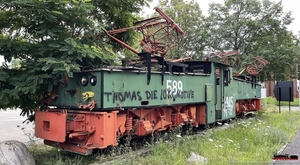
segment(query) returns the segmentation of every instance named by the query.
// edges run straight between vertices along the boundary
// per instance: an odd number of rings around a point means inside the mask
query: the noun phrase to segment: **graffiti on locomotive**
[[[223,109],[222,107],[224,114],[225,117],[230,116],[234,115],[233,114],[233,107],[234,109],[233,100],[233,96],[229,96],[225,97],[225,100],[223,104]]]
[[[162,100],[175,98],[176,99],[193,99],[194,97],[194,90],[184,90],[183,86],[183,82],[180,80],[166,80],[166,84],[165,89],[153,90],[147,90],[143,92],[141,91],[135,91],[115,92],[105,92],[104,94],[106,95],[107,101],[111,101],[112,99],[113,103],[114,103],[118,101],[123,102],[127,100],[133,101],[136,100],[140,101],[145,100]]]

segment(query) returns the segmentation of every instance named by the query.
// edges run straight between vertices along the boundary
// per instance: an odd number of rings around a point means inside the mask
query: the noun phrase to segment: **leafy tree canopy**
[[[276,3],[268,0],[225,0],[225,4],[220,4],[214,3],[210,5],[209,14],[207,18],[207,22],[209,26],[207,33],[209,34],[209,38],[206,43],[207,47],[210,51],[221,51],[234,50],[244,53],[239,56],[241,62],[248,64],[251,62],[253,56],[259,55],[268,60],[271,64],[264,68],[260,75],[261,80],[272,80],[270,79],[282,80],[290,78],[294,73],[291,69],[293,65],[294,65],[299,54],[299,48],[296,44],[296,38],[287,30],[286,26],[290,24],[293,19],[290,12],[284,12],[281,2]]]
[[[120,46],[111,42],[107,38],[101,39],[94,34],[103,32],[107,30],[121,28],[131,26],[136,20],[134,13],[138,13],[144,5],[147,5],[148,0],[110,0],[106,1],[100,0],[4,0],[0,2],[0,55],[4,56],[5,60],[9,63],[13,58],[19,61],[18,67],[12,68],[5,66],[0,67],[0,108],[4,109],[14,107],[20,107],[23,111],[22,115],[29,114],[35,110],[41,103],[41,99],[52,90],[52,86],[56,84],[58,79],[66,75],[71,77],[73,72],[78,72],[82,66],[87,66],[94,67],[106,64],[113,64],[117,56],[114,52],[120,49]],[[129,34],[118,34],[116,37],[126,42],[133,42],[134,35]]]

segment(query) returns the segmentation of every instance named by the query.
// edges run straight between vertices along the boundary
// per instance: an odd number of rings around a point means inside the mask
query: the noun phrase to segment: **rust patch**
[[[76,107],[83,109],[89,109],[91,111],[96,107],[94,106],[98,103],[94,100],[91,101],[87,104],[86,105],[82,104],[80,104]]]
[[[56,92],[56,90],[53,90],[50,95],[46,97],[43,101],[44,104],[49,104],[59,96]]]

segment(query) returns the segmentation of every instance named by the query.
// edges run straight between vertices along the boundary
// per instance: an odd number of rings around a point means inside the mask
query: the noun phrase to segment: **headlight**
[[[95,86],[97,82],[97,78],[94,76],[93,75],[90,79],[90,82],[92,86]]]
[[[88,80],[86,76],[82,76],[80,83],[81,81],[81,85],[86,86],[88,84]]]

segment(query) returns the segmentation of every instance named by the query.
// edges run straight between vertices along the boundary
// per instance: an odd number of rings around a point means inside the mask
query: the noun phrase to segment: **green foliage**
[[[118,57],[115,51],[120,49],[120,45],[112,44],[108,39],[97,37],[96,33],[102,33],[104,29],[108,30],[113,29],[127,27],[132,25],[136,17],[133,13],[138,13],[144,5],[147,5],[147,0],[104,1],[100,0],[89,1],[85,0],[69,1],[63,0],[29,0],[25,1],[0,1],[0,55],[4,56],[5,61],[9,62],[13,59],[18,61],[18,67],[10,68],[4,65],[0,69],[0,108],[20,107],[23,111],[22,115],[29,114],[41,105],[43,98],[48,95],[61,77],[66,75],[72,78],[73,72],[79,72],[81,67],[85,66],[94,67],[113,64]],[[129,43],[134,41],[134,37],[131,33],[121,34],[115,36],[124,41]]]
[[[12,59],[11,63],[11,67],[14,68],[20,68],[21,66],[20,62],[21,64],[21,60],[17,59]]]
[[[90,162],[97,159],[94,157],[99,155],[88,156],[84,156],[76,154],[68,153],[67,153],[56,148],[50,147],[51,146],[46,146],[42,144],[37,144],[29,147],[29,150],[35,159],[36,160],[36,164],[43,165],[77,165],[88,164],[92,163]]]
[[[295,74],[291,70],[292,66],[297,63],[299,51],[299,47],[296,43],[298,39],[288,31],[286,26],[292,23],[291,12],[284,12],[281,2],[276,3],[268,0],[225,0],[225,4],[218,4],[214,3],[210,5],[209,14],[207,18],[209,38],[206,43],[210,51],[218,51],[235,50],[243,53],[239,57],[240,59],[237,66],[239,71],[250,64],[253,56],[259,55],[272,63],[263,69],[260,75],[260,80],[270,80],[274,79],[279,80],[285,80],[290,78]]]
[[[273,106],[271,105],[279,106],[279,102],[275,99],[277,98],[272,97],[269,97],[262,99],[262,103],[267,105],[268,106]],[[291,102],[290,103],[291,106],[298,106],[299,104],[299,98],[294,98],[294,100],[295,101]],[[289,102],[283,101],[285,102],[281,101],[280,104],[282,106],[289,106],[289,103]]]
[[[277,103],[276,98],[272,97],[269,97],[262,99],[262,104],[271,105],[277,105]]]

